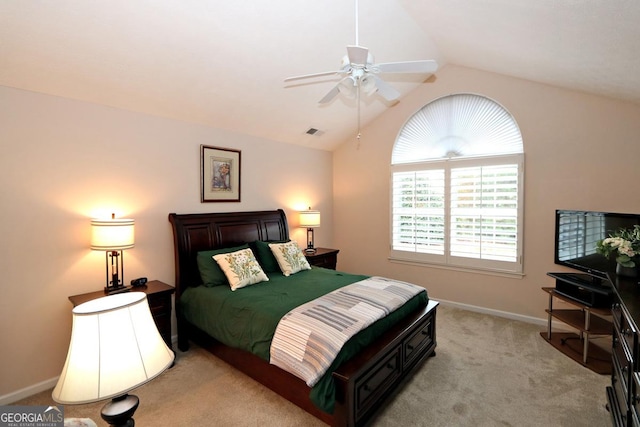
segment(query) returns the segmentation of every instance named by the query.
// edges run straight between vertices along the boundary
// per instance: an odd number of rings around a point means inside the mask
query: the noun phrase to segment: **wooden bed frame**
[[[176,309],[179,350],[187,351],[189,339],[328,424],[335,426],[357,426],[367,424],[390,396],[394,394],[408,376],[429,356],[435,356],[436,338],[436,312],[437,302],[433,301],[405,318],[350,360],[341,365],[333,374],[336,390],[336,401],[334,413],[330,415],[316,407],[309,398],[310,389],[302,380],[248,352],[224,346],[184,319],[181,314],[179,300],[184,289],[190,286],[197,286],[202,283],[196,261],[197,251],[236,246],[258,240],[288,240],[289,236],[287,221],[284,211],[280,209],[271,211],[193,214],[169,214],[174,236],[176,287]]]

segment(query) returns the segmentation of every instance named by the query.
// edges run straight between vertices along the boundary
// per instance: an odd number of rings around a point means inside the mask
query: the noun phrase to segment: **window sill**
[[[422,261],[410,260],[400,258],[388,257],[389,261],[393,263],[426,267],[461,272],[479,274],[502,277],[517,279],[522,279],[525,275],[524,273],[501,270],[483,269],[470,267],[447,265],[426,262]]]

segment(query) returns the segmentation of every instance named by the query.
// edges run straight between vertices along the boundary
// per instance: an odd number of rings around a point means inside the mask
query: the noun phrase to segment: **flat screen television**
[[[557,210],[555,225],[555,263],[575,269],[586,273],[594,278],[597,284],[599,278],[607,279],[607,273],[615,272],[615,259],[607,259],[596,251],[596,242],[607,237],[621,228],[631,229],[636,225],[640,225],[640,215],[619,213],[567,210]]]

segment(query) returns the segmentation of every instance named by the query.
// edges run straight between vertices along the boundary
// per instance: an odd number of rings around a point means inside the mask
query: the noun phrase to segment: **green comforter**
[[[270,345],[278,322],[291,309],[341,287],[364,279],[369,276],[349,274],[327,269],[314,267],[310,270],[304,270],[287,277],[278,272],[269,275],[270,280],[233,291],[227,286],[206,287],[202,286],[186,289],[180,298],[180,306],[183,315],[187,320],[227,346],[238,348],[248,351],[268,361],[270,354]],[[417,295],[400,308],[386,317],[378,321],[349,340],[323,378],[312,388],[310,396],[313,403],[326,413],[333,413],[335,399],[333,378],[330,373],[403,317],[428,302],[426,291]]]

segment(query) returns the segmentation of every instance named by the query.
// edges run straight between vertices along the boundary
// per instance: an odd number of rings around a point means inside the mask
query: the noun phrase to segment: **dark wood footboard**
[[[436,322],[437,302],[430,301],[429,305],[419,310],[413,315],[403,320],[356,356],[337,369],[333,374],[336,386],[336,405],[334,413],[334,425],[345,426],[360,426],[366,424],[382,408],[389,397],[396,393],[403,383],[420,365],[427,357],[435,355],[436,339]]]

